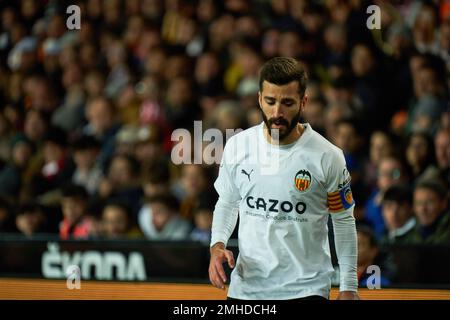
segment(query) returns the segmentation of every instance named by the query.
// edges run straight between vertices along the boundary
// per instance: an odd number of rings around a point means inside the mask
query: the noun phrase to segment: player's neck
[[[268,129],[265,125],[264,128],[264,135],[267,141],[272,144],[277,145],[288,145],[295,142],[296,141],[300,138],[304,131],[305,130],[303,126],[299,123],[289,134],[289,135],[279,141],[275,141],[269,133]]]

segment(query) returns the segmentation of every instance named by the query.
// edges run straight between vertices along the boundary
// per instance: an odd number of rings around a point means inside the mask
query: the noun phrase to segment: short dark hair
[[[298,61],[293,58],[287,57],[274,57],[265,63],[262,68],[260,72],[259,88],[261,92],[262,90],[264,81],[272,83],[276,85],[285,85],[293,81],[298,81],[299,85],[299,93],[302,98],[305,94],[307,83],[307,76],[305,71]]]
[[[73,198],[77,198],[79,199],[86,200],[90,197],[89,196],[86,190],[83,186],[70,183],[67,184],[62,187],[62,195],[65,199],[67,197]]]
[[[16,211],[16,215],[18,216],[23,214],[33,212],[31,213],[42,212],[43,210],[43,209],[41,205],[36,202],[30,201],[29,202],[21,203],[18,207]]]
[[[146,171],[146,176],[145,174],[144,181],[145,183],[160,184],[168,184],[170,181],[170,171],[168,165],[168,163],[164,160],[159,160],[150,164]]]
[[[406,185],[395,185],[390,187],[385,191],[382,202],[391,201],[397,202],[400,203],[405,203],[412,204],[412,192],[410,187]]]
[[[172,211],[177,212],[180,210],[180,205],[178,200],[174,195],[170,194],[159,194],[146,198],[147,202],[151,204],[154,203],[158,203],[163,205],[167,208]]]
[[[115,154],[109,161],[108,166],[108,170],[110,169],[112,164],[115,159],[122,159],[126,160],[129,169],[131,173],[134,177],[139,176],[141,168],[141,166],[140,162],[136,159],[134,155],[126,154]]]
[[[129,203],[123,200],[114,198],[111,198],[106,201],[102,209],[102,214],[106,208],[109,207],[114,207],[118,208],[124,212],[129,222],[131,221],[132,217],[132,209]]]
[[[50,126],[52,127],[49,127],[44,137],[44,142],[49,142],[54,144],[64,149],[67,145],[67,135],[65,131],[59,127],[55,126]]]
[[[447,199],[447,188],[441,183],[437,181],[431,180],[420,180],[415,186],[415,190],[420,189],[427,189],[432,191],[437,194],[440,199],[443,200]]]
[[[81,136],[73,142],[72,147],[74,152],[89,150],[94,149],[100,149],[101,144],[92,136]]]

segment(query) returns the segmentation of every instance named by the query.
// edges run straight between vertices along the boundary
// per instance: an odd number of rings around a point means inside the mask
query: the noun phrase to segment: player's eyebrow
[[[286,104],[291,104],[295,103],[296,100],[292,98],[283,98],[281,101],[281,103]]]

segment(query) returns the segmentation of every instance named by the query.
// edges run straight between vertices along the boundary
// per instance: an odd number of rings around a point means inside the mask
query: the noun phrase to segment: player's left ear
[[[301,100],[300,105],[300,111],[303,112],[305,110],[307,101],[308,101],[308,95],[307,97],[306,92]]]

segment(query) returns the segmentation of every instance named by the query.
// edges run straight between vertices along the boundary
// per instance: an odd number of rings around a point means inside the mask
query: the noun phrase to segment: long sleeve
[[[355,219],[353,215],[353,206],[351,208],[339,213],[331,214],[334,231],[335,245],[340,271],[340,291],[357,291],[358,286],[357,273],[357,237],[355,223]]]
[[[232,203],[233,202],[228,202],[221,198],[220,197],[215,207],[213,216],[212,233],[210,246],[213,246],[215,243],[220,242],[224,243],[225,247],[236,225],[238,214],[238,202]]]

